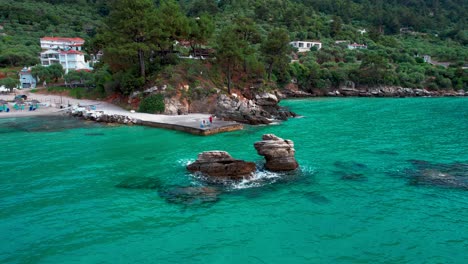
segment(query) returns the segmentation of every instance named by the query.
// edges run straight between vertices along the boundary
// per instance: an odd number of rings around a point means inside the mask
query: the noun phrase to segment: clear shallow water
[[[0,157],[0,263],[465,263],[468,256],[468,191],[457,188],[413,184],[408,175],[415,171],[415,165],[409,160],[420,160],[435,164],[468,163],[468,100],[463,98],[382,99],[350,98],[346,99],[311,99],[286,101],[282,103],[303,116],[278,125],[251,127],[235,132],[206,137],[195,136],[173,131],[142,127],[104,126],[67,120],[25,119],[0,119],[0,132],[2,151]],[[173,190],[173,186],[201,186],[200,182],[185,171],[185,164],[194,160],[200,151],[219,149],[228,151],[236,158],[262,162],[252,145],[267,132],[295,141],[300,171],[286,175],[258,173],[259,180],[221,188],[216,201],[203,203],[199,200],[171,200],[160,193]],[[123,189],[114,186],[135,177],[155,180],[155,189]]]

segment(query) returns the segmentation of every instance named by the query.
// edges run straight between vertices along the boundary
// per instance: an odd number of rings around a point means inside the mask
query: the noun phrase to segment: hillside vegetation
[[[0,4],[0,67],[32,65],[38,63],[39,38],[45,36],[84,37],[88,53],[104,52],[103,60],[92,75],[86,76],[87,84],[105,93],[130,94],[134,91],[155,85],[170,84],[169,91],[190,86],[189,95],[209,94],[216,88],[229,92],[234,88],[246,93],[255,90],[266,90],[285,86],[293,83],[303,90],[312,92],[325,91],[350,83],[360,86],[394,85],[412,88],[445,89],[468,89],[468,74],[465,66],[468,60],[467,4],[465,0],[376,0],[234,0],[179,0],[114,0],[24,1],[4,0]],[[324,48],[298,55],[288,43],[293,40],[320,40]],[[345,44],[335,44],[339,40],[368,45],[366,50],[349,50]],[[433,61],[450,62],[450,66],[446,68],[425,63],[422,55],[430,55]],[[189,56],[203,58],[204,60],[180,59]]]

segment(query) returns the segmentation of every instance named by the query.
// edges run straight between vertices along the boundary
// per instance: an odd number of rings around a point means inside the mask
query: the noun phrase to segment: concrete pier
[[[209,123],[210,114],[202,114],[198,113],[194,114],[180,115],[173,116],[169,115],[163,115],[140,113],[112,109],[100,110],[90,110],[89,107],[82,107],[74,106],[67,111],[73,116],[81,117],[84,119],[98,122],[117,123],[132,125],[131,124],[153,127],[175,130],[197,135],[203,135],[203,136],[232,131],[243,129],[243,125],[239,123],[230,121],[226,121],[214,118],[212,123]]]
[[[138,120],[136,124],[141,125],[160,128],[175,130],[185,132],[196,135],[201,135],[205,136],[219,133],[233,131],[243,129],[243,125],[239,123],[218,120],[214,122],[211,126],[200,128],[199,124],[192,124],[188,123],[184,124],[168,123],[163,123],[159,122]]]
[[[175,130],[185,132],[196,135],[203,135],[203,136],[232,131],[243,129],[243,125],[239,123],[230,121],[226,121],[214,118],[212,124],[201,127],[204,119],[206,124],[208,124],[209,114],[204,114],[196,113],[185,115],[178,115],[174,116],[166,115],[159,115],[140,113],[127,113],[127,116],[134,118],[137,120],[136,124],[140,125]]]

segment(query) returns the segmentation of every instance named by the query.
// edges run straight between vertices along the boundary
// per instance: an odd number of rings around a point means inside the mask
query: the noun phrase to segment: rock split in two
[[[207,151],[199,154],[197,160],[193,163],[188,165],[187,168],[190,172],[199,172],[213,179],[218,179],[239,180],[251,177],[256,169],[255,163],[241,160],[234,159],[231,155],[224,151]],[[258,154],[264,156],[266,160],[265,167],[267,170],[274,171],[289,171],[294,170],[299,166],[294,156],[295,153],[294,144],[291,140],[285,140],[272,134],[264,134],[261,141],[257,142],[254,145]]]

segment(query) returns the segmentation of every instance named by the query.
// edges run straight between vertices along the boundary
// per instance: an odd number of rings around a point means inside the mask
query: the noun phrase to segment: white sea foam
[[[309,166],[300,166],[298,170],[294,172],[275,172],[264,170],[259,170],[257,169],[251,177],[242,179],[240,181],[224,179],[217,181],[200,173],[190,173],[191,180],[193,185],[207,184],[214,184],[220,186],[227,191],[239,190],[244,189],[252,188],[256,188],[275,183],[281,179],[290,180],[291,177],[295,177],[299,174],[306,174],[310,176],[316,173],[315,169]],[[185,166],[195,161],[196,160],[190,159],[179,159],[177,162],[181,165]],[[258,163],[257,167],[261,167]]]
[[[235,190],[259,187],[276,182],[277,180],[281,178],[281,173],[272,172],[268,171],[259,171],[257,170],[251,178],[245,179],[239,182],[234,182],[230,188],[230,189]]]
[[[177,163],[180,165],[185,167],[190,164],[196,161],[193,159],[183,158],[185,159],[181,159],[177,160]]]

